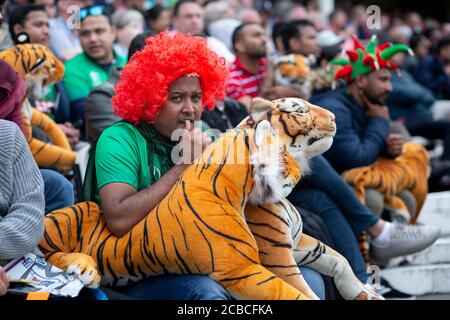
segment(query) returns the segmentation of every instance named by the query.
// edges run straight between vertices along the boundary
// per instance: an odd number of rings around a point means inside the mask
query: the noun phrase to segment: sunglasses
[[[96,6],[92,6],[81,8],[80,11],[80,21],[82,21],[88,17],[89,16],[99,16],[104,14],[105,12],[105,7],[100,5],[94,5]]]

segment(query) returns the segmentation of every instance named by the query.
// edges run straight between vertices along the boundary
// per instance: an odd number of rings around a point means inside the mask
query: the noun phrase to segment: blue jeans
[[[45,206],[45,213],[47,213],[57,209],[59,209],[70,206],[74,205],[74,196],[73,187],[71,183],[62,175],[55,171],[46,169],[40,169],[41,174],[44,182]]]
[[[209,277],[204,275],[180,275],[173,274],[169,275],[165,275],[149,277],[136,283],[123,288],[115,289],[133,299],[146,300],[231,300],[234,298],[220,284]],[[318,297],[324,300],[325,292],[324,283],[319,273],[311,269],[302,267],[300,268],[305,280]]]
[[[298,185],[299,190],[303,188],[317,189],[327,194],[331,200],[335,202],[337,206],[348,222],[356,236],[360,235],[361,233],[377,223],[379,218],[364,205],[360,201],[356,196],[354,191],[350,187],[334,169],[323,156],[317,156],[311,160],[311,166],[312,172],[310,175],[303,178]]]
[[[300,270],[306,282],[312,290],[321,300],[325,300],[325,286],[321,274],[314,270],[310,268],[301,266]]]
[[[364,261],[358,246],[356,236],[378,222],[378,218],[369,209],[363,205],[355,195],[354,192],[347,184],[337,173],[323,156],[317,156],[311,160],[311,165],[312,173],[308,176],[304,177],[292,192],[288,198],[294,205],[302,207],[319,215],[325,222],[336,246],[336,250],[340,253],[347,259],[356,275],[360,281],[365,282],[368,277],[365,268]]]

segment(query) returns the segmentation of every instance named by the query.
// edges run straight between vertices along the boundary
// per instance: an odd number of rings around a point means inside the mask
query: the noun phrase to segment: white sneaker
[[[379,246],[373,243],[371,244],[370,253],[374,260],[385,261],[395,257],[415,253],[424,249],[431,245],[440,235],[440,228],[432,225],[408,225],[395,222],[392,223],[390,240],[385,246]]]

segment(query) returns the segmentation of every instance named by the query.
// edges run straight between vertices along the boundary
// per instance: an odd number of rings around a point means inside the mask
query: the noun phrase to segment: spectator
[[[19,7],[24,6],[25,6],[31,3],[31,1],[27,0],[8,0],[4,6],[4,14],[8,20],[14,10]]]
[[[266,46],[267,38],[264,29],[258,24],[250,23],[252,24],[242,24],[233,32],[232,39],[233,48],[236,55],[236,59],[230,67],[230,75],[227,87],[227,96],[238,101],[249,108],[251,99],[257,96],[261,95],[261,88],[264,78],[266,70]]]
[[[27,91],[25,83],[13,69],[4,61],[0,59],[0,115],[0,119],[10,120],[16,123],[20,128],[26,137],[26,133],[21,112],[21,107],[22,103],[26,97]],[[59,174],[50,170],[41,169],[40,172],[44,181],[45,199],[45,213],[73,204],[73,189],[71,183]]]
[[[23,135],[14,123],[0,119],[0,184],[2,191],[0,195],[0,234],[2,235],[0,243],[0,266],[5,265],[8,260],[18,258],[36,249],[44,231],[44,185],[41,176]]]
[[[21,105],[26,95],[27,89],[24,82],[9,64],[0,59],[0,119],[8,120],[15,122],[23,133],[25,136],[25,129],[23,119],[21,112]]]
[[[277,57],[282,56],[286,54],[286,51],[283,44],[282,37],[282,31],[286,23],[280,22],[279,23],[275,23],[272,28],[271,41],[272,39],[272,47],[271,56]]]
[[[117,54],[124,56],[128,56],[128,49],[133,38],[144,31],[144,21],[143,17],[141,13],[135,10],[123,10],[115,12],[112,16],[112,25],[116,28],[117,32],[117,38],[115,46],[114,44],[114,49]]]
[[[170,10],[159,4],[155,4],[152,8],[147,10],[144,15],[147,27],[151,32],[158,33],[169,29],[171,21],[170,20]]]
[[[210,24],[223,19],[236,19],[236,14],[232,6],[226,1],[216,1],[208,3],[205,8],[204,13],[204,27],[208,32]]]
[[[44,7],[49,19],[51,19],[55,17],[57,12],[56,5],[56,0],[34,0],[33,4],[44,6]]]
[[[142,12],[144,7],[144,0],[118,0],[120,1],[115,0],[117,1],[112,1],[112,11],[115,12],[123,10],[136,10],[140,12]],[[105,3],[101,3],[99,4],[103,4]],[[100,2],[102,1],[97,1]],[[104,1],[107,2],[109,1]]]
[[[207,31],[210,36],[215,38],[222,42],[227,48],[231,52],[233,51],[232,44],[232,35],[234,31],[241,24],[240,20],[227,18],[228,19],[221,19],[210,23]]]
[[[175,30],[181,32],[185,33],[189,33],[193,35],[202,35],[204,31],[204,21],[203,23],[204,15],[204,10],[198,2],[194,0],[178,0],[173,9],[173,25]]]
[[[287,54],[288,53],[300,54],[306,57],[312,55],[317,58],[319,57],[320,53],[320,48],[317,37],[317,33],[315,28],[313,24],[307,20],[296,20],[288,23],[284,26],[283,31],[281,35],[284,48]]]
[[[55,54],[64,62],[72,58],[76,55],[82,52],[81,46],[78,33],[77,18],[75,15],[78,11],[78,9],[86,6],[91,2],[88,0],[57,0],[57,16],[49,20],[50,28],[50,47]]]
[[[204,36],[204,8],[195,0],[178,0],[173,9],[173,24],[174,30],[185,33],[189,33],[193,35],[199,35]],[[228,63],[233,63],[235,56],[228,49],[225,44],[211,36],[207,38],[209,48],[215,52],[220,56],[225,58]]]
[[[173,164],[170,155],[175,144],[169,140],[174,129],[186,129],[183,136],[184,143],[197,145],[199,150],[204,148],[212,141],[199,130],[191,127],[194,121],[199,121],[204,106],[210,105],[223,98],[227,73],[226,66],[213,52],[207,49],[206,41],[200,38],[166,32],[149,39],[145,48],[140,54],[135,56],[125,68],[117,87],[117,93],[113,100],[117,114],[126,120],[108,127],[100,137],[95,150],[95,166],[96,174],[89,177],[98,177],[95,194],[100,197],[105,218],[112,232],[120,236],[127,232],[163,199],[188,164]],[[200,299],[211,298],[222,299],[231,297],[222,287],[206,276],[182,275],[167,275],[169,276],[152,277],[123,289],[124,293],[134,298],[140,297],[149,299],[165,295],[166,299]],[[136,72],[148,75],[144,84],[136,76]],[[151,108],[143,109],[142,101],[150,101]],[[169,291],[156,288],[161,286],[173,288]],[[155,78],[155,74],[163,74],[168,78]],[[138,166],[122,166],[126,163],[134,163]],[[148,150],[157,150],[149,157]],[[192,295],[192,287],[196,288],[196,293]],[[192,153],[191,160],[197,156]]]
[[[422,34],[420,34],[415,33],[411,36],[410,40],[410,44],[409,42],[411,48],[414,52],[415,56],[418,60],[420,60],[426,57],[429,53],[429,51],[431,47],[431,42],[428,40],[429,39]]]
[[[329,151],[325,154],[335,169],[340,173],[351,168],[370,165],[383,154],[393,157],[400,155],[403,140],[399,137],[391,138],[387,141],[389,122],[389,114],[385,102],[392,89],[390,72],[387,68],[383,68],[378,71],[364,70],[367,74],[352,75],[353,79],[348,78],[348,85],[346,90],[328,92],[312,98],[314,102],[327,108],[335,114],[338,128],[334,142]],[[350,159],[345,155],[352,154]]]
[[[417,67],[419,61],[426,58],[429,54],[431,46],[431,42],[422,34],[413,33],[409,41],[409,47],[413,50],[414,56],[410,55],[406,56],[402,68],[407,71],[412,75],[413,70]]]
[[[351,65],[353,73],[347,76],[341,71],[337,72],[336,77],[342,76],[346,79],[348,84],[346,90],[326,92],[313,98],[313,103],[323,106],[334,113],[336,117],[337,131],[333,144],[330,149],[325,155],[335,169],[340,173],[353,168],[372,165],[377,159],[383,156],[389,158],[401,157],[404,140],[400,134],[389,133],[389,114],[385,102],[392,89],[391,78],[389,70],[393,62],[387,64],[386,60],[377,59],[381,69],[377,71],[373,63],[361,68],[354,61]],[[432,226],[418,226],[424,229],[419,233],[415,233],[414,227],[409,226],[403,232],[415,235],[412,250],[418,251],[431,244],[439,234],[439,230]],[[389,255],[388,250],[383,250],[379,257]],[[403,47],[397,50],[407,50]],[[350,72],[348,68],[342,70]],[[402,246],[409,245],[402,242]],[[390,57],[385,56],[388,61]],[[356,45],[361,45],[356,41]],[[353,156],[348,157],[349,153]]]
[[[119,80],[121,69],[116,67],[112,72],[110,77],[106,82],[99,86],[94,88],[90,93],[87,100],[86,119],[86,130],[87,141],[93,145],[97,142],[98,138],[105,128],[122,119],[115,114],[112,105],[112,97],[116,94],[115,86]],[[142,49],[145,45],[145,39],[155,34],[148,32],[136,36],[132,41],[128,53],[128,61],[130,61],[134,53]]]
[[[329,16],[329,25],[328,27],[331,31],[340,36],[344,36],[345,34],[345,29],[347,25],[348,21],[348,17],[346,12],[344,10],[340,9],[336,9],[336,10],[332,12]]]
[[[87,99],[85,120],[86,122],[86,139],[91,145],[95,144],[103,130],[110,125],[120,120],[120,118],[114,114],[111,102],[112,98],[115,94],[115,89],[114,87],[120,79],[120,68],[115,68],[111,73],[110,78],[105,82],[91,91]]]
[[[258,11],[252,8],[246,8],[248,9],[243,9],[239,11],[238,18],[242,23],[251,23],[262,24],[262,18]]]
[[[29,36],[30,42],[49,46],[50,42],[49,23],[49,18],[44,6],[36,5],[28,5],[19,7],[12,12],[9,21],[9,29],[11,37],[16,44],[23,42],[16,38],[18,34],[24,32]]]
[[[436,170],[438,163],[432,162],[432,170],[432,185],[436,184],[441,188],[448,188],[450,184],[450,119],[433,120],[432,107],[435,100],[434,96],[430,90],[416,82],[404,67],[405,58],[405,54],[401,52],[395,55],[392,59],[401,69],[401,76],[396,72],[392,72],[392,81],[393,89],[386,102],[392,119],[404,123],[410,134],[414,136],[421,136],[430,139],[442,139],[444,142],[444,151],[439,162],[439,170]]]
[[[14,11],[10,21],[10,31],[12,36],[17,42],[24,43],[32,43],[41,44],[47,47],[51,39],[48,30],[48,19],[44,6],[30,5],[29,6],[19,7]],[[30,103],[40,111],[52,116],[60,128],[71,142],[72,148],[78,143],[79,137],[79,133],[78,129],[74,128],[70,121],[70,106],[66,91],[61,81],[59,81],[49,86],[47,94],[39,97],[36,96],[30,97]],[[19,32],[25,32],[28,36],[28,40],[20,39],[16,39]],[[37,128],[35,134],[39,134]]]
[[[368,16],[366,9],[366,7],[362,5],[357,5],[351,8],[351,16],[352,26],[355,30],[358,38],[363,39],[368,39],[371,35],[372,33],[367,26]]]
[[[295,86],[281,85],[273,85],[274,82],[273,69],[270,63],[268,68],[266,57],[268,54],[266,45],[268,40],[264,30],[261,25],[252,23],[246,24],[244,23],[233,31],[232,39],[233,47],[236,54],[236,58],[234,62],[230,67],[230,76],[227,88],[227,96],[238,101],[249,109],[251,99],[257,96],[262,96],[268,99],[272,100],[283,97],[303,97],[303,94]]]
[[[300,5],[295,5],[285,14],[285,18],[282,20],[285,22],[290,22],[292,21],[306,19],[308,15],[308,12],[304,6]]]
[[[226,45],[227,49],[232,53],[232,45],[231,40],[233,31],[241,24],[241,21],[237,19],[236,14],[232,6],[226,1],[222,1],[209,2],[205,8],[204,20],[205,22],[205,29],[208,35],[217,39]]]
[[[432,121],[433,116],[431,110],[431,108],[435,100],[433,94],[430,90],[416,82],[404,67],[405,65],[406,54],[402,52],[398,52],[392,59],[400,69],[402,73],[391,72],[391,78],[393,90],[389,95],[386,103],[389,109],[389,113],[393,121],[394,120],[399,120],[403,122],[408,130],[413,135],[417,135],[414,129],[414,123],[426,121]]]
[[[71,122],[84,133],[84,116],[86,105],[86,99],[92,89],[107,80],[115,66],[122,68],[126,61],[126,58],[117,54],[113,50],[113,44],[116,34],[116,30],[111,24],[109,19],[104,12],[104,7],[100,6],[83,7],[80,11],[80,39],[83,52],[77,55],[65,63],[65,73],[63,81],[70,101]]]
[[[288,20],[288,14],[291,12],[294,5],[291,1],[287,0],[280,0],[282,1],[277,1],[275,2],[271,11],[274,21],[274,23],[280,23],[287,22]],[[304,15],[301,19],[305,18],[307,13],[305,9]]]
[[[207,47],[206,41],[198,37],[185,36],[180,33],[173,35],[167,32],[148,39],[145,49],[135,56],[125,68],[117,88],[117,93],[113,100],[117,114],[127,121],[116,123],[104,131],[97,144],[95,155],[96,176],[98,180],[99,194],[106,219],[111,231],[120,235],[128,231],[136,223],[146,216],[165,196],[188,164],[173,164],[170,155],[175,143],[170,142],[172,131],[180,127],[186,129],[183,141],[196,144],[200,150],[206,147],[211,140],[199,130],[191,127],[192,123],[199,120],[204,106],[214,104],[215,100],[223,99],[227,71],[224,62]],[[229,296],[224,290],[209,278],[203,277],[170,275],[164,277],[167,286],[173,281],[180,283],[180,278],[190,280],[188,286],[196,286],[195,281],[202,279],[200,289],[201,294],[222,299]],[[148,77],[145,86],[141,81],[136,82],[136,68],[139,68],[139,73],[146,74],[151,70],[156,74],[164,74],[168,78],[159,80],[155,77]],[[147,152],[153,148],[158,148],[150,159],[153,170],[147,170],[149,163],[140,151],[136,157],[130,155],[134,154],[129,147]],[[126,168],[121,165],[121,157],[126,157],[128,163],[145,163],[145,170],[140,172],[141,165]],[[141,101],[150,101],[153,110],[140,111],[143,105]],[[185,288],[181,288],[176,292],[168,292],[169,295],[186,295]],[[155,277],[144,280],[148,286],[154,286]],[[132,93],[127,89],[131,86],[141,89]],[[134,293],[134,289],[126,288],[126,294]],[[162,293],[155,290],[152,296],[157,296]],[[127,179],[134,179],[133,187]],[[133,217],[125,212],[134,212]],[[198,155],[192,154],[191,161]],[[153,91],[148,88],[158,88]],[[205,292],[210,287],[211,292]]]
[[[410,27],[406,25],[400,25],[391,28],[388,33],[388,40],[391,42],[396,43],[409,44],[410,39],[412,35],[412,32]]]
[[[450,99],[450,37],[440,39],[436,46],[435,53],[420,60],[415,68],[413,69],[412,74],[416,81],[431,90],[438,99]]]
[[[423,30],[423,23],[422,19],[418,13],[416,12],[408,12],[406,16],[406,21],[407,23],[414,33],[421,33]]]
[[[4,24],[3,24],[5,17],[4,18],[4,13],[5,9],[4,8],[4,4],[5,0],[0,0],[0,51],[1,51],[10,47],[13,45],[12,42],[9,32],[6,25]]]
[[[309,12],[306,19],[312,23],[316,31],[319,32],[325,30],[327,25],[325,19],[325,18],[321,12],[319,11],[311,11],[313,12]]]

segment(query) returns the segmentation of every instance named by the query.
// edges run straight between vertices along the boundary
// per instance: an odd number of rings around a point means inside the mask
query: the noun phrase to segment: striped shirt
[[[266,69],[266,62],[264,58],[260,58],[260,67],[257,73],[252,73],[246,70],[238,58],[236,57],[235,61],[230,65],[230,73],[228,82],[227,87],[227,96],[237,100],[245,96],[249,96],[253,98],[260,95],[260,86],[263,80]]]

